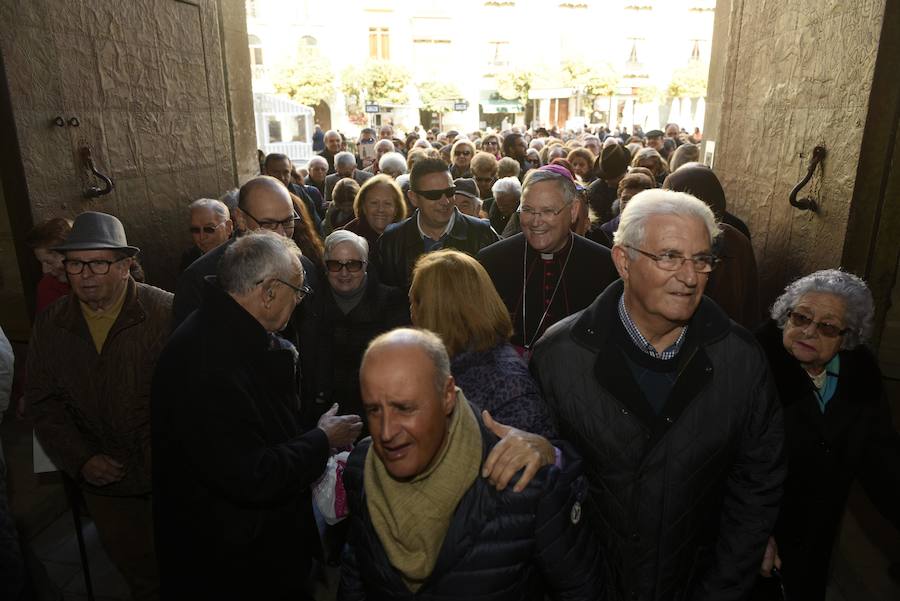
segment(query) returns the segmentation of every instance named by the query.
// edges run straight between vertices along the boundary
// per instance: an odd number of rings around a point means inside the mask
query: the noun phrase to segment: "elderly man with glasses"
[[[296,386],[297,349],[281,335],[296,308],[309,295],[297,245],[288,237],[260,229],[233,242],[217,264],[217,281],[205,283],[202,305],[175,333],[161,354],[152,385],[154,518],[163,599],[309,599],[306,582],[319,539],[312,512],[310,487],[322,474],[331,450],[352,445],[363,425],[358,415],[338,416],[336,404],[309,431],[300,424]]]
[[[170,333],[172,294],[134,281],[129,270],[139,249],[128,244],[122,223],[112,215],[87,211],[77,217],[66,242],[52,249],[65,255],[64,265],[72,293],[49,306],[36,320],[29,348],[26,397],[33,414],[36,435],[56,466],[77,482],[106,552],[126,579],[135,600],[158,598],[158,582],[153,543],[151,502],[150,385],[155,363]]]
[[[227,241],[233,233],[233,225],[228,208],[225,204],[218,200],[206,198],[201,198],[192,202],[188,207],[190,219],[189,231],[194,245],[182,254],[179,272],[183,272],[187,267],[202,255]]]
[[[765,356],[753,337],[702,294],[717,262],[712,243],[719,232],[712,211],[701,201],[685,193],[653,189],[636,194],[625,207],[614,238],[613,259],[621,280],[609,285],[589,307],[550,328],[534,348],[532,367],[563,438],[573,443],[584,459],[589,490],[586,504],[604,519],[591,522],[601,543],[613,599],[745,599],[752,587],[777,516],[786,472],[784,461],[784,422]]]
[[[463,214],[454,206],[455,185],[446,164],[439,159],[422,159],[413,166],[410,176],[409,199],[416,209],[412,216],[400,222],[388,226],[378,241],[372,261],[380,279],[384,284],[409,289],[412,271],[418,257],[425,253],[444,248],[452,248],[473,256],[481,250],[497,241],[498,237],[489,224],[480,219]]]

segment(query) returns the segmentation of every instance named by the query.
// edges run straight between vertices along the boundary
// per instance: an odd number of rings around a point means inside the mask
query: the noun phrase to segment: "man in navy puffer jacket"
[[[504,429],[485,414],[482,420],[453,381],[445,348],[438,337],[426,331],[400,329],[374,339],[363,359],[360,374],[363,404],[372,437],[356,446],[343,477],[350,507],[351,525],[338,598],[343,601],[417,599],[515,600],[534,599],[598,600],[604,597],[597,569],[600,560],[598,546],[586,524],[582,502],[581,460],[563,443],[556,464],[542,468],[519,493],[513,486],[500,491],[484,477],[486,461]]]

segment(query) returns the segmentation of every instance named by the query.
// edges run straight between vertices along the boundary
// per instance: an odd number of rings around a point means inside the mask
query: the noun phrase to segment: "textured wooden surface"
[[[254,168],[255,147],[243,2],[238,0],[196,0],[190,3],[171,0],[0,0],[1,40],[34,221],[57,215],[73,216],[86,209],[113,213],[123,221],[130,243],[140,247],[148,276],[162,287],[174,287],[179,254],[190,245],[185,206],[195,198],[219,196]],[[98,170],[111,176],[117,186],[112,194],[93,200],[82,199],[82,189],[97,183],[85,173],[76,159],[77,148],[90,144]],[[240,43],[243,29],[243,53],[229,57],[235,65],[227,65],[223,39]],[[58,115],[79,118],[80,127],[55,127],[51,121]]]
[[[868,106],[885,0],[862,0],[850,3],[833,0],[806,0],[788,3],[769,0],[733,0],[728,35],[728,52],[722,89],[723,99],[716,143],[715,168],[725,188],[730,210],[745,220],[751,229],[760,272],[763,302],[770,303],[789,280],[815,270],[839,266],[841,259]],[[825,144],[829,153],[819,187],[820,213],[802,212],[788,205],[789,191],[805,173],[809,155],[816,144]]]

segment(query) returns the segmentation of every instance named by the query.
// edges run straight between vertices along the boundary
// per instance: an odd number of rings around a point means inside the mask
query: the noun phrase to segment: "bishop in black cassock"
[[[546,329],[558,321],[587,307],[607,286],[618,278],[609,250],[598,244],[575,234],[571,234],[565,246],[555,253],[541,253],[528,245],[524,234],[520,233],[485,248],[478,254],[478,258],[490,276],[512,319],[514,332],[511,343],[527,354]]]

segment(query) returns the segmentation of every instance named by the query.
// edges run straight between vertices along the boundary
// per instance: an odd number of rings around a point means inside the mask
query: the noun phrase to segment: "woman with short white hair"
[[[492,227],[499,233],[503,232],[512,216],[519,207],[522,191],[521,184],[517,177],[506,177],[497,180],[491,188],[492,198],[485,201],[485,208]]]
[[[831,269],[814,272],[789,284],[771,307],[771,320],[756,333],[767,357],[784,414],[788,471],[781,511],[761,569],[766,577],[773,567],[779,568],[787,599],[825,600],[831,554],[852,483],[858,479],[878,510],[900,529],[900,436],[894,428],[877,360],[867,345],[872,335],[875,309],[871,293],[863,280],[845,271]]]
[[[339,403],[342,414],[356,413],[363,417],[359,389],[358,370],[363,353],[369,342],[379,334],[399,326],[409,324],[408,300],[404,291],[381,284],[367,270],[369,262],[369,244],[365,238],[349,230],[336,230],[325,238],[324,260],[328,287],[322,293],[323,309],[315,343],[320,359],[317,381],[319,388],[315,402],[321,411],[325,411],[334,403]]]

